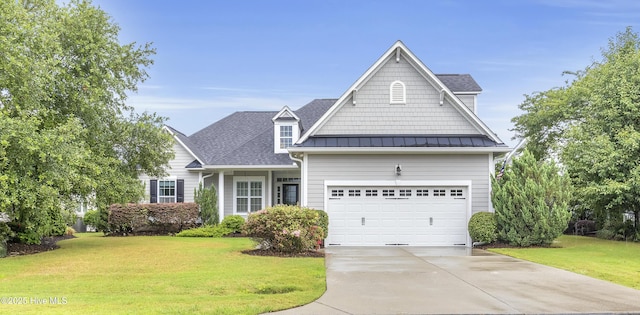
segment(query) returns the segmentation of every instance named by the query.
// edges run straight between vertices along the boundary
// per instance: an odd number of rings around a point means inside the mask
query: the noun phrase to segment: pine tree
[[[568,177],[559,174],[558,169],[553,162],[538,162],[530,152],[525,150],[520,158],[514,159],[512,164],[506,169],[504,175],[498,180],[492,178],[492,200],[495,211],[499,240],[518,246],[548,245],[565,230],[570,216],[568,208],[571,187]]]

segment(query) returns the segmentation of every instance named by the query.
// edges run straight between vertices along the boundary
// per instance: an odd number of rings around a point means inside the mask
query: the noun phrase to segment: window
[[[280,128],[280,149],[285,149],[293,145],[293,126],[289,125],[281,125]]]
[[[176,179],[171,178],[167,179],[153,179],[149,181],[150,203],[173,203],[175,202],[180,203],[184,202],[184,179]]]
[[[416,192],[416,196],[425,197],[429,196],[429,190],[427,189],[417,189]]]
[[[391,83],[390,88],[390,104],[406,104],[406,89],[404,83],[400,81],[395,81]]]
[[[353,197],[357,197],[361,196],[361,190],[350,189],[349,192],[349,196]]]
[[[340,197],[344,196],[344,190],[340,189],[333,189],[331,192],[331,196],[334,197]]]
[[[176,200],[176,182],[173,180],[158,180],[158,203],[174,203]]]
[[[364,192],[366,192],[366,196],[368,196],[373,197],[378,196],[378,190],[376,189],[368,189]]]
[[[264,208],[264,199],[263,195],[264,179],[260,177],[236,177],[234,180],[234,191],[235,213],[246,214],[258,211]]]
[[[459,197],[463,196],[463,194],[462,189],[451,189],[450,192],[450,196],[457,197],[455,196]]]
[[[446,190],[442,189],[434,189],[433,192],[433,196],[446,196]]]
[[[395,196],[395,190],[392,189],[388,190],[390,189],[386,189],[382,190],[382,195],[385,197],[391,197]]]
[[[400,189],[399,192],[399,196],[403,197],[407,197],[412,195],[412,190],[410,189]]]

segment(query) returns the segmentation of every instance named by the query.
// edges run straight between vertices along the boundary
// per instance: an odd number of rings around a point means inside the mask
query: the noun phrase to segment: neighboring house
[[[297,204],[327,211],[330,221],[327,245],[471,245],[466,224],[473,212],[492,211],[490,199],[490,177],[494,172],[494,159],[511,150],[476,116],[477,96],[482,90],[468,74],[435,75],[399,40],[381,56],[340,98],[315,100],[297,110],[285,107],[278,112],[237,112],[189,136],[167,127],[176,140],[174,147],[177,156],[171,162],[170,177],[158,179],[142,178],[148,186],[149,202],[192,201],[194,188],[201,182],[215,186],[218,192],[220,217],[234,214],[245,215],[275,204]]]

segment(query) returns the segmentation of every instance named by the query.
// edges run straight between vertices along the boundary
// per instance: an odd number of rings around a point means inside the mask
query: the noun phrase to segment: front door
[[[298,196],[299,184],[283,184],[283,203],[289,205],[295,205],[299,202]]]

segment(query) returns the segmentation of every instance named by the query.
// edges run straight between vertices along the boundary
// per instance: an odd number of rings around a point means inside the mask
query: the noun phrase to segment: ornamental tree
[[[513,119],[518,136],[529,138],[529,146],[539,159],[547,158],[552,151],[559,158],[576,189],[574,204],[580,209],[594,214],[600,227],[609,221],[621,222],[623,213],[630,211],[635,214],[635,226],[637,232],[640,218],[640,164],[637,159],[640,154],[640,38],[630,27],[610,40],[608,45],[602,52],[602,59],[575,73],[575,78],[564,87],[535,94],[528,97],[520,107],[525,113]]]
[[[161,130],[164,118],[148,113],[136,113],[126,102],[128,91],[136,91],[136,85],[147,78],[146,68],[152,64],[150,57],[155,51],[150,45],[122,44],[118,42],[118,28],[105,12],[93,6],[90,1],[74,0],[61,7],[52,0],[0,1],[0,212],[6,213],[12,221],[8,223],[23,242],[38,243],[41,237],[64,231],[63,211],[73,209],[77,200],[95,196],[95,203],[103,213],[110,204],[139,200],[143,195],[143,186],[137,178],[142,172],[154,176],[162,175],[168,161],[172,156],[170,136]]]

